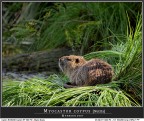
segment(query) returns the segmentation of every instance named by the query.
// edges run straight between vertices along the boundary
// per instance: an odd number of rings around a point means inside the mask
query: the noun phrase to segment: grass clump
[[[36,106],[39,101],[40,103],[42,99],[43,101],[43,98],[50,98],[54,90],[61,89],[61,86],[56,83],[50,82],[52,81],[42,80],[37,78],[33,78],[27,81],[21,82],[8,80],[4,80],[3,85],[3,105],[6,106]],[[58,78],[54,75],[47,78],[50,80]]]
[[[81,87],[77,88],[65,89],[61,86],[63,81],[62,81],[60,77],[56,75],[51,75],[48,79],[44,80],[43,80],[36,78],[31,79],[27,81],[22,82],[12,81],[4,82],[3,85],[3,96],[2,94],[3,100],[3,106],[139,106],[139,105],[128,97],[119,89],[118,90],[114,89],[115,84],[112,84],[95,86]],[[54,80],[56,82],[51,82]]]
[[[85,55],[84,57],[87,59],[96,58],[94,57],[100,58],[107,61],[113,66],[115,75],[113,79],[113,81],[116,81],[120,86],[120,88],[124,90],[141,103],[142,103],[142,20],[141,15],[138,15],[137,17],[136,28],[134,32],[130,26],[128,27],[129,29],[126,36],[123,35],[124,40],[125,38],[125,43],[124,41],[120,41],[116,44],[110,44],[112,45],[112,49],[103,51],[93,52],[90,53]],[[118,40],[120,40],[118,36],[117,35]]]

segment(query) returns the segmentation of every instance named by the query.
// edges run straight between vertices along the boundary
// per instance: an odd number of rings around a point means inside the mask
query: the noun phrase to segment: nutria
[[[65,84],[64,85],[65,88],[79,87],[82,86],[93,86],[97,84],[103,84],[108,83],[112,80],[113,72],[111,65],[104,61],[99,59],[92,59],[88,61],[87,61],[81,56],[72,55],[68,56],[64,56],[59,59],[59,66],[62,72],[68,76],[70,80],[71,81]]]

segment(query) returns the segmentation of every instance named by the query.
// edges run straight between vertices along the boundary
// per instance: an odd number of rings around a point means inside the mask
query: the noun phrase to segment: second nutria
[[[97,84],[104,84],[110,82],[112,80],[113,72],[111,65],[104,61],[99,59],[92,59],[88,61],[87,61],[81,56],[72,55],[68,56],[64,56],[59,59],[59,66],[63,73],[67,75],[71,81],[64,85],[64,87],[69,88],[73,87],[88,86],[93,86]]]

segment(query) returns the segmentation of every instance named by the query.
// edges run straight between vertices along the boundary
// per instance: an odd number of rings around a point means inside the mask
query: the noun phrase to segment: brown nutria
[[[64,87],[67,88],[77,87],[84,86],[93,86],[97,84],[104,84],[110,82],[112,80],[113,72],[111,65],[110,65],[102,60],[98,59],[92,59],[88,61],[87,61],[81,56],[72,55],[68,56],[64,56],[59,59],[59,66],[63,73],[67,75],[71,81],[66,84],[64,84]]]

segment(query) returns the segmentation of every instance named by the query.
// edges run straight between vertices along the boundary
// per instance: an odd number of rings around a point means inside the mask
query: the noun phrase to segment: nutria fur
[[[59,59],[59,66],[62,72],[68,76],[70,80],[70,82],[64,85],[67,88],[85,86],[93,86],[97,84],[103,84],[108,83],[112,80],[113,72],[111,65],[104,61],[99,59],[92,59],[88,61],[87,61],[81,56],[72,55],[68,56],[64,56]]]

